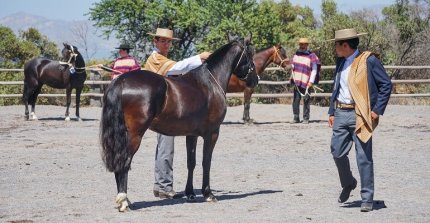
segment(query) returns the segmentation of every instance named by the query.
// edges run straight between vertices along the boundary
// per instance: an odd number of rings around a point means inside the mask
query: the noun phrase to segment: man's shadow
[[[188,203],[185,197],[185,195],[183,198],[173,199],[166,199],[144,202],[145,201],[134,202],[130,205],[130,209],[133,210],[137,210],[154,206],[159,206],[174,205],[179,204]],[[224,192],[224,193],[220,191],[212,190],[215,193],[221,193],[221,195],[217,195],[216,198],[217,196],[218,201],[236,199],[241,199],[246,197],[251,196],[266,194],[279,193],[284,191],[280,190],[262,190],[254,192],[247,193],[233,192]],[[206,202],[201,193],[196,193],[196,199],[191,203],[204,203]]]
[[[346,202],[340,207],[347,208],[360,208],[362,203],[362,201],[361,200],[357,200],[355,201],[350,202]],[[378,210],[383,208],[387,208],[387,206],[385,204],[384,200],[374,200],[373,203],[373,210]]]

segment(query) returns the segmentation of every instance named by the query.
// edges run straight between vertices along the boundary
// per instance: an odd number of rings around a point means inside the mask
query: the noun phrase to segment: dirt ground
[[[205,203],[200,193],[201,179],[202,140],[199,141],[194,182],[198,198],[196,203],[187,203],[185,199],[163,200],[153,197],[152,190],[156,134],[150,131],[145,135],[140,149],[134,158],[129,176],[128,197],[132,203],[130,212],[120,213],[115,209],[116,186],[113,174],[106,171],[101,160],[98,136],[101,107],[85,107],[81,109],[82,123],[74,120],[67,122],[63,121],[64,107],[56,106],[36,106],[39,121],[24,121],[24,106],[0,106],[0,222],[430,222],[430,147],[428,142],[430,134],[430,107],[389,105],[374,136],[375,190],[375,211],[361,214],[359,189],[354,190],[349,202],[341,206],[336,201],[341,189],[335,166],[330,153],[331,130],[327,123],[327,107],[311,106],[311,124],[292,124],[292,105],[273,105],[251,104],[251,116],[256,122],[251,125],[244,125],[241,120],[242,106],[229,108],[214,152],[211,173],[211,187],[220,202],[214,203]],[[176,137],[175,166],[175,190],[183,192],[186,182],[186,160],[185,137]],[[358,178],[354,149],[350,151],[350,157],[353,174]]]

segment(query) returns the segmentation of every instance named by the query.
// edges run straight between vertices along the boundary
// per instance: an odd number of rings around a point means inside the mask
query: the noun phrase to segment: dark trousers
[[[293,104],[292,103],[294,118],[299,118],[300,112],[300,101],[302,97],[301,93],[302,94],[305,94],[306,89],[299,87],[295,86],[297,87],[294,87],[294,91]],[[309,120],[310,116],[310,96],[311,95],[307,94],[302,98],[304,98],[303,109],[303,119],[305,120]]]
[[[354,142],[355,145],[356,153],[356,160],[357,162],[361,185],[361,192],[362,202],[373,202],[374,190],[374,174],[372,154],[372,138],[370,138],[368,142],[365,143],[360,140],[355,133],[356,119],[355,109],[346,110],[342,109],[336,109],[334,116],[333,132],[331,140],[331,151],[338,171],[340,182],[342,187],[350,186],[353,182],[353,177],[350,166],[348,154]]]

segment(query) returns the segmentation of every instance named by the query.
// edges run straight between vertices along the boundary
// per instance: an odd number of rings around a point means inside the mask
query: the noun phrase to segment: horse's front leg
[[[187,182],[185,190],[185,194],[187,198],[187,201],[192,202],[194,202],[196,197],[193,186],[193,174],[196,164],[196,154],[197,136],[188,136],[186,137],[187,157],[187,165],[188,173]]]
[[[128,170],[124,170],[126,171],[119,172],[115,172],[115,176],[117,187],[118,194],[117,195],[116,199],[117,207],[120,212],[123,212],[127,210],[130,204],[130,202],[127,197],[127,190],[128,174]]]
[[[71,87],[67,87],[66,92],[66,108],[65,117],[65,121],[70,121],[69,113],[69,109],[71,102],[71,95],[72,89]]]
[[[80,96],[82,91],[82,87],[78,87],[80,88],[76,88],[76,113],[75,113],[78,120],[78,121],[82,121],[82,118],[81,120],[79,112],[80,106]]]
[[[209,135],[204,137],[203,160],[202,165],[203,163],[203,174],[202,189],[202,193],[207,202],[215,202],[217,201],[216,197],[212,194],[210,187],[210,172],[211,162],[213,150],[214,148],[219,135],[219,128],[217,131]]]
[[[244,91],[244,108],[243,119],[245,123],[252,123],[253,121],[250,117],[249,113],[250,109],[251,99],[252,94],[254,91],[254,89],[252,88],[248,88],[247,86]]]

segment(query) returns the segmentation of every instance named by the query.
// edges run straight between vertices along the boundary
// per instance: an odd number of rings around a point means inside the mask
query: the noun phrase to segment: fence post
[[[103,80],[102,79],[102,77],[99,71],[95,70],[91,70],[90,73],[90,80],[99,81]],[[94,106],[101,107],[102,105],[101,98],[99,97],[90,96],[90,106]],[[90,88],[91,89],[90,92],[93,93],[101,93],[102,91],[102,85],[97,85],[93,84]]]

